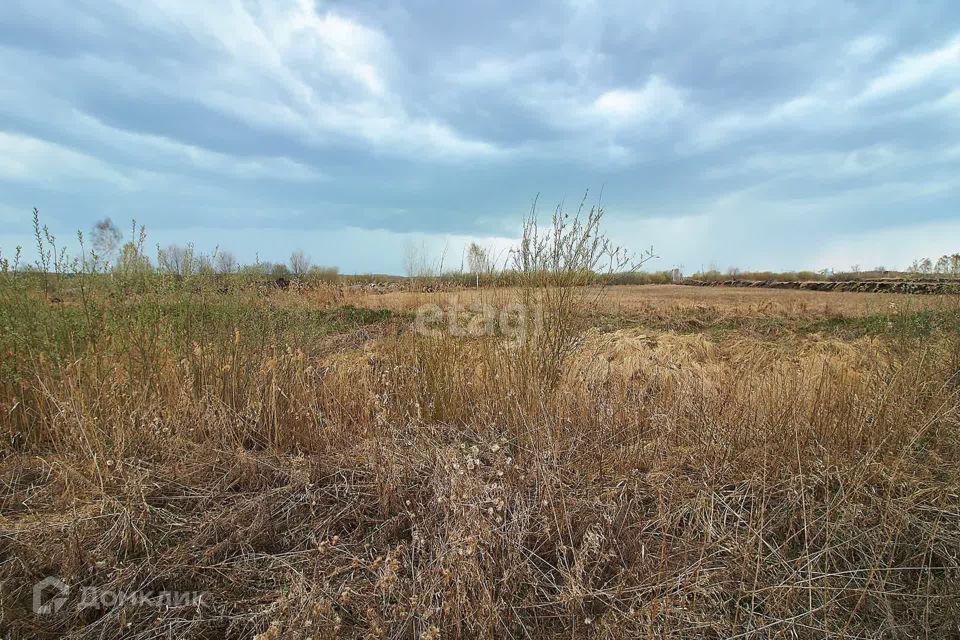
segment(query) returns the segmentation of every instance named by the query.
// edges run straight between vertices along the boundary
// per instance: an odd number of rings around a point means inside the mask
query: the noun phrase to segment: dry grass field
[[[7,275],[0,289],[0,432],[0,628],[5,638],[876,638],[951,637],[960,633],[960,323],[955,300],[946,298],[681,287],[615,287],[562,322],[551,314],[551,294],[507,290],[434,294],[346,294],[339,290],[281,291],[143,276],[52,284]],[[454,294],[464,304],[482,301],[499,310],[518,301],[548,302],[542,329],[520,340],[501,330],[479,331],[466,310],[467,330],[417,330],[423,303],[449,310]],[[32,611],[32,586],[49,575],[64,580],[70,591],[55,612]]]
[[[819,319],[835,317],[860,317],[897,311],[916,311],[950,306],[957,296],[942,296],[829,292],[760,288],[693,287],[680,285],[621,285],[607,287],[596,293],[600,310],[608,313],[628,315],[650,313],[673,314],[706,309],[721,315],[786,317]],[[349,303],[373,309],[413,310],[419,305],[431,303],[447,304],[456,301],[469,305],[491,295],[487,290],[465,289],[460,291],[433,293],[402,291],[379,294],[362,294],[350,296]]]
[[[526,0],[0,0],[0,640],[960,640],[960,0]]]

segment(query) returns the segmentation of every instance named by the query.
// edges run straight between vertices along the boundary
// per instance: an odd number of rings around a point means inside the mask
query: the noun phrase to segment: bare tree
[[[404,245],[403,265],[405,274],[409,277],[416,277],[421,259],[417,247],[409,240],[407,240]]]
[[[292,253],[289,260],[291,272],[295,276],[300,277],[304,275],[308,272],[311,263],[310,259],[303,251],[298,249]]]
[[[212,256],[206,254],[202,254],[195,259],[196,269],[198,273],[208,275],[215,272],[214,260]]]
[[[532,374],[552,385],[559,380],[565,359],[569,354],[581,329],[586,309],[595,309],[610,274],[626,271],[635,271],[654,256],[652,248],[636,256],[615,243],[601,228],[604,210],[600,202],[586,210],[586,193],[575,214],[571,216],[558,204],[549,225],[541,227],[538,220],[536,198],[523,225],[520,243],[511,253],[515,275],[519,277],[519,301],[522,309],[535,309],[540,317],[539,328],[523,344],[525,366],[532,367]],[[594,288],[586,285],[599,284]]]
[[[123,235],[109,217],[107,217],[96,222],[91,232],[91,240],[93,248],[100,258],[106,262],[110,262],[120,243]]]
[[[215,262],[215,270],[219,273],[225,274],[234,272],[236,270],[237,262],[235,257],[230,251],[217,251]]]
[[[425,243],[421,242],[419,246],[408,240],[404,246],[404,255],[403,259],[404,269],[407,276],[412,278],[431,277],[437,275],[442,267],[442,257],[439,268],[431,262],[427,255],[427,249]]]
[[[195,261],[193,245],[189,244],[185,246],[175,244],[171,244],[165,249],[160,251],[159,260],[161,269],[175,275],[182,276],[190,275],[195,269]]]

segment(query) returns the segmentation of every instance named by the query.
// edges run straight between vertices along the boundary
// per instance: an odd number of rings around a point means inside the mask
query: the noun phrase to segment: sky
[[[149,245],[193,242],[201,251],[230,250],[242,261],[284,261],[294,248],[349,273],[403,273],[403,255],[414,246],[458,269],[469,241],[503,251],[516,238],[536,196],[546,216],[558,202],[574,209],[588,189],[593,203],[602,191],[606,230],[618,243],[638,251],[652,246],[659,257],[648,268],[787,270],[800,268],[905,267],[915,258],[960,252],[960,4],[954,0],[915,2],[776,1],[702,2],[477,1],[147,0],[10,0],[0,3],[0,250],[6,256],[20,243],[30,255],[32,208],[63,239],[108,215],[125,230],[133,218],[147,227]]]

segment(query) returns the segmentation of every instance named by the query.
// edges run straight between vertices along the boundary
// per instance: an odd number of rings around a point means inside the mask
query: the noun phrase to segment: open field
[[[585,296],[590,303],[591,324],[609,329],[639,326],[680,332],[749,334],[763,336],[821,333],[835,334],[842,333],[847,337],[886,333],[926,333],[935,326],[948,326],[954,331],[960,314],[960,296],[946,295],[939,296],[805,291],[760,288],[756,289],[697,287],[674,285],[609,286]],[[412,314],[423,305],[460,305],[466,308],[479,303],[490,302],[496,305],[510,304],[518,299],[519,289],[467,289],[451,292],[425,293],[402,291],[379,294],[351,295],[343,299],[353,305],[370,309]]]
[[[819,318],[838,317],[860,317],[873,314],[888,313],[892,310],[916,310],[938,308],[951,303],[958,296],[938,296],[809,291],[761,288],[692,287],[679,285],[624,285],[606,287],[597,294],[601,309],[605,312],[631,314],[651,311],[663,313],[685,312],[694,309],[712,309],[719,313]],[[410,310],[422,304],[436,302],[446,303],[456,299],[466,304],[478,301],[485,295],[491,296],[488,290],[465,289],[461,291],[437,293],[398,292],[362,295],[351,299],[351,303],[366,307],[396,310]]]
[[[606,1],[461,2],[428,0],[0,0],[0,640],[960,640],[960,1]]]
[[[0,289],[0,431],[0,627],[5,637],[268,638],[836,638],[947,637],[960,633],[960,328],[955,298],[681,287],[613,287],[561,327],[548,315],[543,332],[519,342],[499,332],[427,335],[414,329],[419,305],[479,301],[501,306],[525,299],[520,289],[438,294],[228,290],[212,282],[116,279],[51,293],[7,278]],[[71,586],[62,608],[41,615],[31,611],[32,585],[54,575]],[[559,349],[548,338],[557,330],[573,337]]]

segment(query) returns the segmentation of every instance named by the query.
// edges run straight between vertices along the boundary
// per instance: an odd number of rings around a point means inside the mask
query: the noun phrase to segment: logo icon
[[[34,584],[33,589],[33,611],[37,614],[50,614],[55,613],[61,609],[65,603],[70,590],[69,586],[57,576],[49,576]]]

